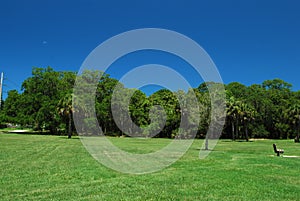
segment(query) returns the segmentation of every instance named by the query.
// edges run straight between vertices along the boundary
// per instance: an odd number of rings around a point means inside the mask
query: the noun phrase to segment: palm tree
[[[227,100],[227,114],[229,118],[228,118],[230,122],[232,131],[232,138],[234,141],[237,136],[238,138],[239,132],[239,127],[240,125],[244,127],[245,131],[245,137],[247,141],[249,140],[248,131],[248,125],[254,118],[256,113],[255,109],[250,106],[246,103],[242,101],[237,100],[232,96],[230,96]]]
[[[292,105],[286,110],[285,115],[287,120],[292,124],[295,129],[296,127],[297,132],[296,139],[295,137],[295,142],[299,143],[300,123],[300,103],[296,102],[298,103],[296,103]]]
[[[59,102],[57,108],[59,115],[61,115],[65,120],[66,118],[66,126],[68,129],[68,138],[71,138],[72,134],[72,113],[74,110],[73,111],[72,100],[73,94],[71,93],[67,93]]]
[[[256,114],[256,113],[255,109],[251,107],[247,104],[245,103],[241,103],[240,105],[240,109],[241,109],[239,114],[242,121],[243,127],[244,125],[245,133],[246,141],[249,141],[248,130],[248,124],[252,121],[253,121]]]
[[[232,132],[232,140],[235,140],[235,136],[238,135],[238,121],[240,110],[238,100],[237,102],[233,96],[232,96],[227,99],[226,107],[227,105],[227,115],[229,118],[231,126]]]

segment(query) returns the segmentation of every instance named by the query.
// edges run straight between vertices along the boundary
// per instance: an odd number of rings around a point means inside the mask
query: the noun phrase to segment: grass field
[[[0,134],[0,200],[300,200],[300,158],[275,157],[271,143],[277,143],[278,147],[285,149],[285,155],[294,156],[300,156],[300,144],[296,144],[292,141],[261,140],[250,142],[233,142],[229,140],[220,140],[217,146],[205,160],[198,160],[199,150],[203,141],[197,139],[187,153],[178,161],[169,167],[156,173],[141,175],[132,175],[119,173],[103,166],[93,159],[85,149],[78,138],[69,139],[59,136],[21,135],[12,134]],[[152,151],[155,146],[160,147],[166,144],[171,140],[163,139],[156,139],[146,140],[127,138],[110,138],[112,142],[125,150],[139,153]]]

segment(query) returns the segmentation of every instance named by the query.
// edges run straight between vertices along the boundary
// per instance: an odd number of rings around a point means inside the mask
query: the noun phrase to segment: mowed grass
[[[0,134],[0,200],[300,200],[300,158],[275,157],[272,146],[274,142],[281,148],[285,148],[285,155],[294,156],[300,156],[300,144],[296,144],[291,140],[261,140],[250,142],[233,142],[229,140],[219,140],[217,146],[206,159],[200,160],[198,156],[203,140],[195,140],[188,152],[179,160],[167,168],[153,174],[137,175],[123,174],[109,169],[95,161],[85,149],[78,138],[69,139],[59,136],[19,135],[13,134]],[[166,145],[171,141],[167,139],[153,139],[149,140],[126,138],[109,138],[114,144],[127,151],[139,153],[148,153]]]

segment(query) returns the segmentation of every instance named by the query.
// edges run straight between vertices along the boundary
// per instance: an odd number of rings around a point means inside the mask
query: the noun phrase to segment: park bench
[[[279,155],[284,153],[284,150],[282,149],[277,149],[277,148],[276,144],[273,144],[274,152],[278,155],[276,156],[281,156]]]

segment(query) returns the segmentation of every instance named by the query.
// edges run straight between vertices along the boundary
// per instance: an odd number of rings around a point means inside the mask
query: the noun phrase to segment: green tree
[[[197,95],[200,108],[199,109],[200,114],[200,118],[206,120],[206,122],[200,121],[200,129],[206,126],[205,133],[206,133],[205,138],[205,150],[208,150],[209,143],[209,139],[219,138],[225,121],[226,116],[225,109],[226,105],[225,104],[225,89],[223,83],[209,82],[205,82],[201,84],[196,90],[198,91]]]
[[[225,86],[226,90],[230,92],[233,97],[238,100],[245,100],[247,97],[247,87],[244,85],[238,82],[232,82]]]
[[[289,102],[289,100],[292,96],[291,89],[292,85],[279,79],[274,79],[272,80],[267,80],[263,82],[262,87],[265,89],[266,99],[269,99],[269,103],[266,107],[265,119],[264,123],[266,127],[270,133],[270,138],[287,138],[286,129],[282,129],[288,125],[284,125],[285,120],[282,115],[286,109],[287,106]]]
[[[207,133],[210,122],[211,103],[210,97],[208,91],[203,92],[199,91],[200,90],[196,88],[195,90],[194,88],[194,92],[198,100],[199,111],[200,121],[199,120],[198,135],[197,133],[198,138],[202,138],[205,137],[205,133]]]
[[[288,107],[285,112],[285,117],[288,122],[292,125],[293,130],[297,131],[296,132],[296,135],[295,142],[297,142],[299,143],[300,123],[300,101],[297,101]]]
[[[178,131],[178,129],[180,125],[180,105],[177,97],[176,94],[166,89],[161,89],[153,94],[149,97],[150,107],[152,107],[152,114],[149,114],[152,116],[152,120],[157,119],[153,122],[156,122],[156,124],[150,124],[150,121],[149,124],[153,127],[151,128],[155,131],[159,130],[162,126],[164,122],[164,112],[166,116],[166,123],[162,131],[159,133],[158,137],[164,137],[171,138],[175,136]],[[161,107],[154,107],[158,105]]]
[[[13,123],[20,123],[20,100],[21,96],[18,92],[17,90],[12,90],[8,92],[8,95],[3,105],[2,114],[4,115],[2,121]]]
[[[142,128],[144,128],[148,126],[150,121],[149,117],[150,107],[150,103],[146,95],[146,94],[139,90],[135,90],[135,91],[132,97],[131,98],[129,108],[131,120],[138,126]]]
[[[254,119],[249,126],[251,130],[252,135],[254,135],[254,137],[264,137],[264,138],[268,137],[269,133],[267,129],[266,128],[267,122],[272,118],[268,118],[269,111],[271,110],[273,102],[268,98],[267,97],[267,93],[266,89],[262,87],[263,86],[257,84],[253,84],[247,88],[247,98],[245,99],[246,103],[250,106],[256,111]]]
[[[227,103],[226,101],[227,109],[226,107],[227,115],[227,121],[231,126],[231,128],[232,140],[236,140],[235,139],[238,134],[238,124],[239,118],[240,108],[238,103],[233,96],[231,96],[227,98]]]
[[[140,129],[132,121],[130,113],[130,104],[131,98],[135,91],[134,89],[130,89],[126,88],[121,84],[119,84],[115,89],[112,97],[111,104],[111,108],[113,116],[114,121],[119,128],[122,133],[122,135],[130,135],[128,136],[140,135],[141,133]]]
[[[55,107],[59,98],[58,93],[59,73],[55,72],[52,68],[49,67],[44,69],[42,68],[33,68],[32,72],[32,76],[24,81],[22,85],[23,92],[25,101],[27,106],[23,109],[28,111],[24,114],[25,118],[31,119],[35,122],[27,122],[33,124],[36,130],[49,130],[54,133],[56,132],[56,127],[58,127],[58,123],[55,114]]]
[[[248,127],[251,122],[255,119],[256,113],[255,109],[246,103],[241,103],[240,106],[240,116],[241,122],[244,128],[245,135],[246,141],[249,141]]]
[[[69,93],[68,93],[58,102],[57,109],[58,113],[62,118],[65,121],[67,130],[68,138],[71,138],[72,134],[72,114],[74,111],[74,109],[72,103],[73,94]]]
[[[102,74],[102,72],[97,72],[101,74],[101,79],[99,79],[98,85],[96,91],[96,101],[95,105],[97,117],[99,124],[103,130],[104,134],[109,135],[115,135],[116,133],[120,133],[120,131],[116,125],[113,118],[112,114],[111,105],[112,95],[116,86],[119,84],[118,80],[111,78],[110,78],[108,74]]]
[[[74,82],[75,74],[70,72],[58,72],[54,71],[50,66],[46,68],[32,68],[32,77],[28,78],[23,82],[22,86],[23,94],[22,92],[20,107],[22,108],[20,116],[24,119],[23,124],[33,125],[34,129],[39,130],[44,130],[49,131],[53,134],[57,133],[58,128],[61,121],[60,117],[56,111],[57,106],[60,99],[69,91],[70,91]]]

